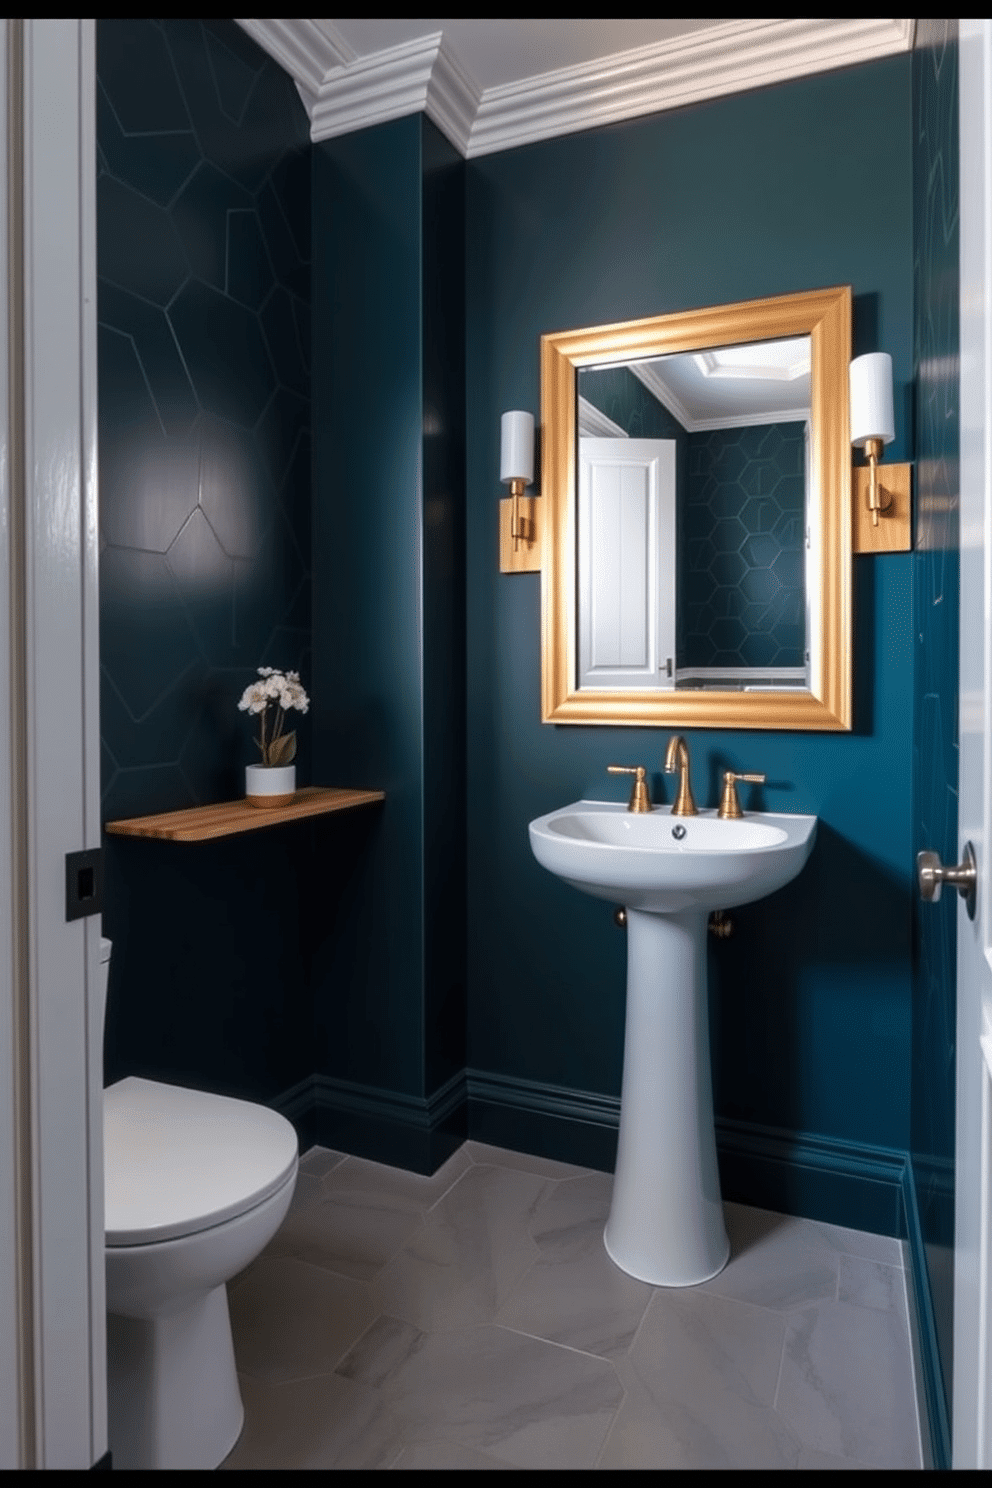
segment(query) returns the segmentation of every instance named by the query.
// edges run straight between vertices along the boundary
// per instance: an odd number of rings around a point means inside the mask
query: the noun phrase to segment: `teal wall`
[[[315,1032],[311,1066],[320,1076],[314,1132],[329,1143],[431,1169],[464,1131],[465,914],[464,729],[464,163],[428,120],[414,116],[316,145],[313,152],[314,244],[314,766],[320,780],[385,790],[387,799],[373,821],[343,826],[330,846],[313,979]],[[450,1082],[451,1131],[443,1104]]]
[[[292,81],[232,21],[102,19],[97,22],[98,411],[99,415],[101,810],[105,821],[242,795],[244,765],[258,758],[238,697],[261,663],[310,673],[310,148],[306,115]],[[104,930],[113,940],[105,1060],[107,1082],[133,1072],[269,1100],[310,1073],[306,896],[313,879],[310,830],[304,825],[286,832],[187,846],[107,836]],[[299,780],[310,782],[310,728],[299,728]]]
[[[898,436],[888,458],[910,457],[913,316],[911,64],[902,57],[470,161],[467,176],[468,1061],[489,1089],[511,1092],[477,1107],[476,1128],[499,1140],[538,1140],[577,1156],[597,1145],[591,1124],[530,1121],[518,1110],[531,1087],[617,1096],[622,1062],[625,946],[609,905],[585,898],[541,871],[528,850],[527,821],[576,797],[616,797],[607,763],[644,763],[657,801],[672,799],[660,766],[667,735],[654,730],[546,726],[540,723],[539,577],[498,574],[496,532],[499,413],[505,407],[540,407],[538,342],[541,333],[846,282],[854,294],[854,353],[885,348],[894,358]],[[735,912],[736,935],[711,953],[716,1115],[742,1141],[763,1132],[813,1133],[857,1151],[907,1150],[909,1137],[912,652],[910,557],[894,555],[854,563],[855,719],[850,735],[696,732],[688,734],[697,799],[714,806],[721,767],[762,770],[770,782],[751,802],[767,809],[815,813],[821,822],[816,850],[801,879],[775,897]],[[872,182],[871,213],[861,213],[852,182]]]
[[[309,1137],[429,1170],[464,1133],[611,1166],[622,1063],[625,944],[607,905],[585,899],[539,870],[527,847],[527,821],[580,795],[614,795],[606,763],[645,762],[656,799],[670,799],[660,730],[546,727],[539,722],[539,579],[497,573],[498,417],[505,407],[539,408],[538,343],[542,332],[838,283],[853,285],[855,351],[890,350],[897,382],[897,459],[912,454],[913,299],[911,62],[904,57],[463,163],[428,120],[413,116],[312,147],[312,485],[277,487],[273,510],[301,556],[309,543],[312,608],[275,609],[271,634],[312,625],[310,752],[314,780],[383,788],[383,808],[289,833],[263,855],[219,849],[193,858],[151,843],[140,873],[121,857],[111,873],[113,933],[131,943],[114,997],[134,1024],[119,1048],[132,1069],[139,1035],[148,1072],[197,1081],[284,1103]],[[714,804],[722,767],[764,769],[770,781],[751,804],[819,815],[818,848],[799,881],[775,897],[735,913],[735,937],[711,949],[713,1060],[725,1193],[787,1209],[898,1231],[895,1174],[910,1144],[911,950],[912,558],[901,555],[855,562],[855,727],[851,735],[690,733],[696,797]],[[261,424],[231,403],[247,367],[214,360],[216,416],[251,428],[259,482],[271,481],[267,440],[274,412],[284,456],[301,434],[283,372],[285,315],[266,317],[258,276],[287,246],[265,237],[272,197],[258,177],[255,258],[246,250],[254,227],[235,213],[237,271],[220,296],[246,299],[276,376]],[[232,57],[203,147],[252,150],[256,116],[235,106],[259,55],[219,24],[208,32]],[[205,789],[226,794],[240,759],[221,690],[190,738],[214,751]],[[128,616],[108,610],[108,657],[157,622],[156,594],[131,585]],[[227,238],[206,231],[234,186],[204,194],[189,275],[206,283]],[[153,131],[125,139],[115,171],[151,169],[176,143]],[[162,691],[158,716],[168,737],[183,736],[183,693]],[[129,257],[101,219],[103,263],[123,272]],[[853,207],[851,181],[875,182],[870,225]],[[183,803],[142,789],[135,773],[133,811]],[[182,22],[176,44],[204,46],[201,22]],[[235,671],[276,655],[232,659],[225,687],[241,689]],[[168,1002],[190,964],[200,965],[194,990]],[[248,929],[265,929],[265,955],[249,952]],[[157,272],[167,235],[141,258]],[[220,623],[198,645],[220,646]]]

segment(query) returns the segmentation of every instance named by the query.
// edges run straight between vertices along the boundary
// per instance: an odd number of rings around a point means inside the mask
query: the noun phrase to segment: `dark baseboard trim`
[[[907,1275],[907,1293],[923,1451],[924,1469],[950,1470],[952,1462],[951,1427],[947,1412],[936,1327],[915,1183],[911,1166],[908,1162],[904,1183],[904,1209],[906,1217],[908,1262]]]
[[[424,1174],[432,1173],[466,1140],[465,1074],[460,1071],[428,1097],[418,1097],[316,1074],[293,1087],[272,1104],[293,1123],[299,1133],[301,1153],[316,1144]]]

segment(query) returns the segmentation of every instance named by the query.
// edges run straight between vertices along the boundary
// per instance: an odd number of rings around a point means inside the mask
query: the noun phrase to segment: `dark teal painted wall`
[[[957,862],[958,802],[959,476],[959,211],[957,21],[919,20],[913,63],[913,86],[916,421],[916,527],[913,565],[914,715],[913,848],[937,850],[944,862]],[[956,1025],[956,899],[944,895],[938,905],[915,905],[911,1144],[913,1171],[942,1376],[946,1422],[950,1421],[953,1348],[953,1281]]]
[[[852,284],[855,300],[854,351],[889,350],[894,359],[899,429],[890,459],[912,454],[908,395],[913,372],[911,59],[905,57],[471,161],[467,173],[468,1050],[471,1068],[591,1092],[618,1095],[622,1060],[625,946],[608,906],[585,898],[543,873],[528,851],[527,821],[570,799],[617,795],[604,770],[609,762],[647,764],[656,799],[671,800],[670,784],[659,772],[667,734],[655,730],[553,727],[539,723],[539,578],[497,573],[498,416],[505,407],[540,408],[538,338],[544,332],[840,283]],[[689,736],[697,798],[715,805],[720,767],[767,771],[769,785],[751,800],[767,809],[816,813],[822,826],[813,859],[793,887],[735,914],[737,933],[712,956],[715,1099],[718,1116],[905,1150],[909,1139],[912,646],[910,557],[897,555],[855,563],[855,726],[852,735],[693,732]],[[853,181],[873,183],[870,216],[858,211]]]
[[[314,1069],[336,1079],[422,1099],[464,1065],[464,592],[463,163],[427,120],[417,115],[314,147],[314,715],[315,767],[322,779],[383,789],[388,798],[364,837],[339,910],[318,948],[314,965]]]
[[[309,144],[307,118],[290,79],[231,22],[100,20],[97,26],[98,252],[102,810],[105,821],[243,794],[243,765],[257,757],[237,698],[262,663],[310,671]],[[105,930],[114,942],[106,1039],[106,1078],[141,1072],[269,1099],[309,1073],[305,894],[310,881],[310,832],[305,828],[194,848],[108,837]],[[300,728],[300,780],[309,780],[309,730]]]

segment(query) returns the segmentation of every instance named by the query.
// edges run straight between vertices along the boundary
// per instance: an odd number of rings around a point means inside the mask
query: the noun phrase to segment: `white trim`
[[[779,409],[752,410],[738,415],[722,414],[706,418],[690,414],[674,391],[659,373],[655,365],[649,361],[625,364],[652,396],[672,414],[687,432],[704,432],[733,428],[741,428],[785,422],[808,421],[811,415],[808,408],[787,407]]]
[[[334,70],[355,61],[355,54],[331,24],[310,19],[238,19],[237,24],[292,76],[303,93],[315,98],[324,80]]]
[[[987,527],[992,509],[992,412],[989,381],[992,368],[992,267],[989,256],[992,222],[992,24],[988,18],[961,18],[958,53],[960,172],[960,565],[959,850],[969,838],[975,846],[979,870],[978,913],[971,923],[959,903],[957,918],[957,969],[953,1386],[953,1466],[959,1469],[988,1468],[985,1422],[987,1415],[989,1320],[982,1312],[988,1304],[989,1153],[983,1149],[983,1138],[992,1138],[985,1099],[986,1065],[982,1041],[989,1033],[990,976],[986,953],[990,938],[989,816],[992,798],[988,767],[990,745],[988,711],[992,694],[992,652],[988,640],[992,536]]]
[[[316,142],[418,112],[426,112],[462,155],[466,154],[471,126],[476,114],[479,94],[467,73],[455,57],[440,31],[338,68],[324,76],[311,109],[311,138]]]
[[[0,197],[0,284],[6,287],[0,298],[0,495],[0,629],[7,640],[0,650],[0,842],[4,854],[0,880],[0,1002],[0,1183],[0,1471],[16,1470],[31,1460],[22,1437],[22,1409],[30,1385],[24,1378],[24,1308],[30,1306],[28,1281],[19,1265],[22,1241],[20,1217],[21,1182],[19,1155],[24,1135],[19,1100],[21,1081],[18,1020],[15,1008],[24,995],[15,928],[21,916],[18,885],[23,879],[23,862],[14,833],[20,727],[23,719],[16,655],[19,645],[17,560],[14,552],[19,533],[11,487],[9,348],[10,323],[8,293],[12,289],[8,263],[8,136],[9,126],[8,45],[12,21],[0,18],[0,156],[4,165]]]
[[[471,133],[478,111],[481,96],[480,91],[443,36],[429,86],[426,110],[431,119],[463,156],[468,153]]]
[[[9,172],[23,179],[23,218],[10,240],[23,257],[23,399],[10,399],[11,435],[23,430],[23,595],[15,596],[11,630],[24,667],[26,865],[15,913],[26,939],[26,957],[14,969],[29,1010],[29,1027],[14,1075],[28,1089],[21,1142],[29,1153],[20,1225],[30,1224],[30,1302],[21,1312],[34,1356],[30,1377],[18,1380],[24,1430],[17,1448],[21,1467],[87,1469],[106,1451],[101,1050],[95,1038],[100,926],[65,920],[64,854],[99,842],[97,640],[95,438],[95,24],[93,20],[23,20],[23,149],[7,160],[7,203],[14,201]],[[6,281],[17,291],[16,271]],[[0,1186],[0,1205],[10,1197]]]
[[[354,58],[332,22],[303,20],[244,20],[237,22],[294,77],[310,114],[313,140],[328,138],[417,111],[425,111],[461,153],[470,158],[541,140],[912,50],[915,28],[914,19],[733,20],[680,37],[498,87],[479,90],[440,32],[366,57]]]
[[[580,437],[616,438],[628,438],[627,431],[617,424],[587,399],[580,394],[577,399],[578,431]]]

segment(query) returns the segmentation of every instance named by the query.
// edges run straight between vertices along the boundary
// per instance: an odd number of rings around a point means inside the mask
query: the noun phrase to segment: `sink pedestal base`
[[[631,1275],[657,1286],[694,1286],[720,1272],[729,1257],[729,1243],[723,1219],[715,1144],[709,1046],[706,956],[707,911],[654,914],[627,909],[628,958],[626,1028],[618,1151],[611,1209],[604,1236],[607,1252],[616,1264]]]

